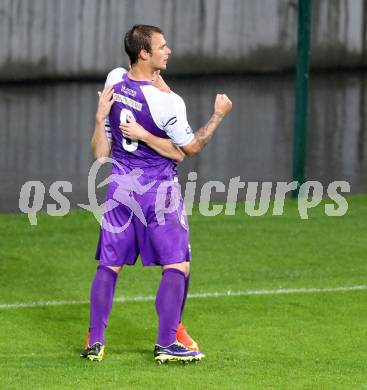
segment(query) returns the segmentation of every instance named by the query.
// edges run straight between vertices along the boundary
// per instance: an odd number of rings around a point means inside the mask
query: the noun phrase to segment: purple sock
[[[168,268],[163,273],[161,281],[156,298],[156,308],[158,316],[158,333],[157,344],[164,346],[168,346],[176,341],[176,334],[179,323],[185,287],[185,274],[178,269]]]
[[[91,301],[90,312],[90,339],[89,344],[92,345],[96,342],[105,343],[104,334],[110,312],[111,312],[115,288],[118,274],[106,266],[100,265],[98,268],[92,284],[90,300]]]
[[[190,273],[185,279],[184,295],[182,304],[181,308],[180,317],[180,322],[182,322],[183,313],[188,292],[190,283]]]

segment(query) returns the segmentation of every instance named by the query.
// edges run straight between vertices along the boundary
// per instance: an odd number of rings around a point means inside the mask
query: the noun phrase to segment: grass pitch
[[[31,227],[25,215],[0,215],[0,346],[0,387],[5,389],[128,388],[207,389],[346,389],[367,388],[366,290],[206,297],[188,299],[184,322],[208,358],[198,365],[177,365],[158,366],[153,362],[152,351],[155,340],[157,323],[153,300],[115,303],[107,331],[106,354],[102,363],[91,363],[79,358],[88,326],[89,308],[83,301],[88,301],[90,284],[97,264],[93,260],[99,226],[91,214],[83,212],[75,212],[59,219],[40,214],[38,226]],[[349,209],[345,217],[326,217],[321,205],[311,211],[309,220],[300,220],[295,201],[287,200],[284,216],[247,217],[240,205],[235,216],[202,217],[196,211],[190,220],[193,255],[191,294],[233,291],[273,290],[292,288],[328,288],[367,285],[367,196],[348,197]],[[135,267],[123,269],[116,292],[117,297],[154,296],[160,280],[160,270],[156,268],[145,269],[138,263]],[[5,305],[55,300],[58,304],[30,307],[9,307]]]

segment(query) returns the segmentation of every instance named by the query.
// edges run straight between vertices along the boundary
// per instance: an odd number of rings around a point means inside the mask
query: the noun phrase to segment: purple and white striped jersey
[[[117,68],[108,73],[106,85],[113,86],[116,102],[112,105],[110,113],[105,125],[107,137],[112,141],[112,158],[129,169],[141,168],[146,176],[160,180],[171,180],[176,174],[177,162],[160,155],[146,144],[140,141],[132,141],[124,138],[119,127],[120,122],[126,122],[127,116],[132,117],[149,132],[159,137],[169,138],[178,146],[183,146],[191,142],[194,136],[191,128],[187,120],[185,103],[182,98],[173,92],[167,93],[159,90],[147,81],[136,81],[129,78],[127,71],[123,68]]]

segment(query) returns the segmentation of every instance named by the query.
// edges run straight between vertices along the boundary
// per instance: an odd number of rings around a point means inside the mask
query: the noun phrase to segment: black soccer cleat
[[[89,346],[84,349],[83,350],[80,355],[81,358],[85,358],[91,361],[101,361],[104,355],[104,345],[98,342],[97,342],[90,346],[89,348]]]

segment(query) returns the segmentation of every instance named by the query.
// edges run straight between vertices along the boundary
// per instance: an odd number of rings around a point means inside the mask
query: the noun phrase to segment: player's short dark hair
[[[149,53],[151,53],[151,37],[153,33],[158,33],[163,34],[163,31],[159,27],[148,25],[134,25],[131,29],[127,31],[124,38],[124,42],[125,50],[129,57],[131,65],[135,64],[138,61],[138,57],[141,50],[145,50]]]

